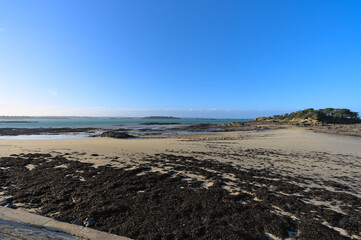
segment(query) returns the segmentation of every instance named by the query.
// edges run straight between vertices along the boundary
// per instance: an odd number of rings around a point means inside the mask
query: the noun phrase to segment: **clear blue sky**
[[[307,108],[344,107],[361,112],[361,1],[303,0],[294,1],[290,0],[281,1],[273,0],[258,1],[168,0],[102,0],[94,1],[90,0],[26,1],[0,0],[0,114],[37,115],[144,115],[156,113],[193,116],[236,117],[253,117],[259,114],[270,114]]]

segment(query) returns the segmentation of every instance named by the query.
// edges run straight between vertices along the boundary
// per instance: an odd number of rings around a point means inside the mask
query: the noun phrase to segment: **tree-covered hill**
[[[353,112],[349,109],[328,108],[316,110],[312,108],[301,110],[296,112],[288,113],[281,115],[275,115],[271,117],[261,117],[256,119],[256,121],[269,120],[285,120],[283,121],[292,120],[308,120],[319,121],[329,123],[360,123],[361,121],[358,112]]]

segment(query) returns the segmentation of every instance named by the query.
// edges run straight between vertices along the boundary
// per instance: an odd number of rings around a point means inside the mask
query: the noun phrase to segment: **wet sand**
[[[0,165],[3,200],[46,216],[57,217],[69,222],[91,217],[97,221],[93,228],[137,239],[279,239],[284,238],[315,239],[361,239],[361,142],[359,138],[318,133],[297,128],[260,132],[220,133],[174,135],[167,138],[121,139],[101,138],[23,141],[19,140],[0,140]]]

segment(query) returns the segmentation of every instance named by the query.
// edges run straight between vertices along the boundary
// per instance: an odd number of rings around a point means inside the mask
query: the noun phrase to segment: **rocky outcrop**
[[[103,133],[99,136],[104,137],[108,137],[122,139],[134,138],[136,137],[125,132],[113,131],[108,131]]]
[[[236,121],[232,121],[234,122],[223,123],[225,124],[219,124],[220,127],[241,127],[245,125],[245,123]]]

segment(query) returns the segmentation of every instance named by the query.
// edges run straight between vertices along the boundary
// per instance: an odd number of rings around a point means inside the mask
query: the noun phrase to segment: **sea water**
[[[250,119],[210,119],[188,118],[153,118],[149,119],[139,118],[122,118],[100,117],[56,117],[52,118],[48,117],[44,118],[27,117],[21,118],[20,117],[10,118],[9,117],[3,118],[0,117],[0,128],[62,128],[66,127],[75,128],[104,128],[109,129],[124,128],[140,126],[145,123],[150,123],[154,122],[159,123],[197,124],[205,123],[218,124],[230,122],[235,121],[244,122],[252,120]],[[3,121],[28,121],[25,123],[6,123]]]
[[[0,116],[0,128],[90,128],[113,129],[124,128],[131,129],[130,134],[144,135],[140,130],[143,128],[153,129],[155,133],[160,130],[165,130],[176,126],[171,125],[167,126],[159,125],[142,125],[148,123],[160,123],[169,124],[173,123],[185,125],[210,123],[211,124],[218,124],[236,121],[243,122],[251,120],[249,119],[207,119],[185,118],[153,118],[149,119],[139,118],[121,118],[99,117],[42,117],[44,118],[26,117],[21,118],[19,117],[9,118],[11,117],[1,118]],[[89,132],[83,131],[85,132],[64,133],[56,134],[43,133],[45,134],[20,135],[12,136],[0,136],[0,140],[34,140],[69,139],[86,138],[101,134],[102,131]],[[180,134],[191,133],[184,131],[178,131],[177,130],[164,132],[167,134]]]

